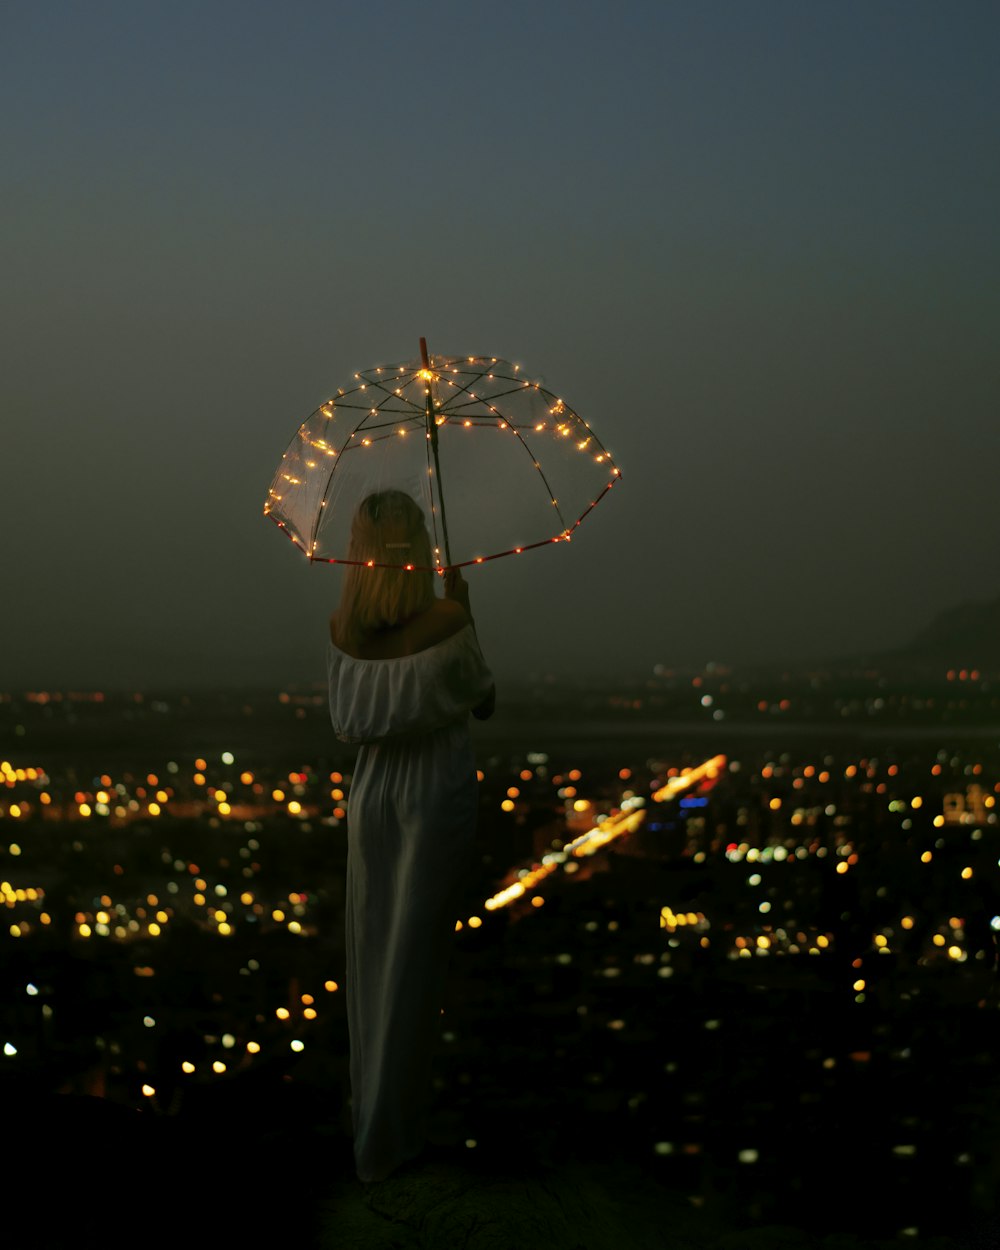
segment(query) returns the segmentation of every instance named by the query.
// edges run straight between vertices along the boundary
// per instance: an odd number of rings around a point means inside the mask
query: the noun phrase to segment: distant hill
[[[907,644],[872,657],[877,660],[922,665],[943,666],[947,668],[991,670],[1000,668],[1000,597],[992,600],[966,603],[939,614]]]

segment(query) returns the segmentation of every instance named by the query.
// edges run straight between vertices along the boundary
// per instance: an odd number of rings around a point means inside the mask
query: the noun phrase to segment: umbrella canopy
[[[286,450],[270,487],[264,511],[311,560],[349,564],[350,524],[360,502],[372,493],[393,489],[407,492],[423,510],[431,540],[435,571],[459,567],[569,539],[589,512],[620,477],[619,470],[592,430],[568,403],[517,365],[493,356],[429,356],[421,339],[422,358],[399,364],[381,365],[359,372],[305,420]],[[397,567],[412,567],[402,551]]]

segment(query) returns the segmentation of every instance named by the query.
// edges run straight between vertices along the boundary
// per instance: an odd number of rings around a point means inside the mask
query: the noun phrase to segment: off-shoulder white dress
[[[350,1074],[355,1163],[359,1180],[377,1181],[420,1152],[426,1141],[432,1059],[459,899],[475,866],[477,780],[467,714],[487,697],[494,681],[470,626],[415,655],[375,660],[356,659],[329,644],[328,675],[331,719],[338,740],[360,745],[347,805],[346,955],[345,988],[350,1046]]]

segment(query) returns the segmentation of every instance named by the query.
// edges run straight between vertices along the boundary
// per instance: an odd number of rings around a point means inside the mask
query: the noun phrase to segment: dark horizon
[[[665,673],[693,673],[723,669],[742,676],[769,677],[785,672],[800,675],[809,671],[842,673],[861,667],[883,668],[897,676],[910,676],[917,680],[940,680],[951,669],[963,669],[989,680],[1000,672],[995,622],[1000,606],[999,599],[959,603],[888,646],[825,655],[809,654],[734,659],[723,655],[673,656],[656,661],[651,667],[607,670],[597,666],[580,669],[569,665],[519,670],[492,665],[496,676],[506,689],[522,689],[548,683],[566,687],[627,686],[646,683]],[[283,690],[323,690],[326,685],[324,644],[318,644],[314,664],[300,656],[298,666],[288,666],[286,680],[264,680],[257,676],[261,667],[279,669],[279,660],[265,652],[262,666],[260,655],[228,656],[228,669],[217,666],[211,678],[202,672],[192,656],[187,658],[195,677],[180,677],[186,657],[173,653],[165,674],[152,681],[111,680],[93,684],[68,678],[56,680],[61,671],[59,663],[50,664],[45,680],[23,680],[0,690],[0,694],[19,695],[41,691],[98,691],[120,695],[138,691],[176,695],[212,691],[256,695]],[[489,625],[478,627],[481,638],[489,639]],[[235,676],[241,670],[254,679]]]

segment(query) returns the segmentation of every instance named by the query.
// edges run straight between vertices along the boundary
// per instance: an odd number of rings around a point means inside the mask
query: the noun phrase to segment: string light
[[[426,509],[434,522],[448,500],[449,465],[443,477],[444,501],[430,459],[431,430],[427,428],[428,413],[433,410],[435,434],[450,426],[469,431],[475,428],[510,432],[526,451],[531,468],[548,487],[546,473],[556,474],[560,490],[548,490],[548,504],[558,519],[555,533],[534,535],[532,542],[499,543],[500,550],[488,550],[473,522],[454,527],[467,545],[475,544],[481,553],[444,562],[435,543],[433,571],[466,567],[572,538],[576,528],[622,475],[607,450],[601,446],[588,423],[539,381],[517,376],[523,367],[494,357],[474,356],[452,358],[433,356],[424,362],[379,366],[355,372],[353,387],[339,387],[298,429],[269,490],[263,510],[313,562],[415,570],[424,566],[375,561],[354,561],[331,551],[327,504],[337,504],[341,484],[366,471],[356,457],[387,438],[404,439],[411,429],[423,428],[428,451]],[[575,471],[562,452],[554,453],[553,435],[569,443],[569,454],[584,453],[586,467],[582,473]],[[345,522],[343,507],[333,507],[334,525]],[[531,410],[542,402],[545,416],[535,417]],[[447,389],[440,395],[433,394],[434,383]]]

